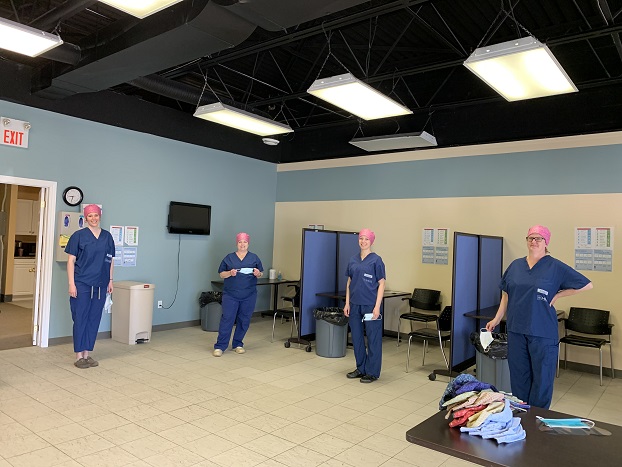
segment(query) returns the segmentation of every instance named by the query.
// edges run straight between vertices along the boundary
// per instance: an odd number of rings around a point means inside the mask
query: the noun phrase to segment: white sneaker
[[[215,349],[213,352],[213,356],[217,357],[221,357],[223,353],[224,352],[220,349]]]
[[[241,354],[245,353],[245,349],[242,347],[238,347],[234,348],[235,353],[240,354]]]

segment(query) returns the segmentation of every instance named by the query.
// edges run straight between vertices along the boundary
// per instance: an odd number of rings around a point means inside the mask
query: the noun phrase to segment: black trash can
[[[348,318],[344,314],[343,309],[335,307],[322,307],[314,310],[314,314],[316,321],[316,354],[323,357],[334,358],[344,357],[346,353],[348,322]]]
[[[485,351],[480,341],[479,332],[473,332],[470,336],[471,341],[476,348],[476,374],[479,381],[494,385],[498,390],[511,393],[511,384],[507,354],[507,334],[493,333],[494,340]]]
[[[222,313],[222,292],[208,291],[210,292],[202,292],[200,298],[199,297],[201,326],[204,331],[218,331]]]

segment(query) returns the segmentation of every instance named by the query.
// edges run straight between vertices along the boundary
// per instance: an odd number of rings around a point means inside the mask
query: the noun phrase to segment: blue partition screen
[[[347,283],[346,270],[350,258],[356,254],[360,254],[360,248],[358,242],[358,233],[344,232],[338,232],[338,256],[336,293],[337,292],[345,291]]]
[[[487,315],[494,316],[500,303],[501,292],[499,285],[502,274],[503,246],[503,239],[500,237],[480,236],[480,257],[479,304],[480,312]]]
[[[452,293],[452,327],[451,350],[451,369],[460,371],[472,365],[471,361],[475,359],[475,349],[470,340],[470,333],[476,329],[476,320],[464,317],[465,313],[477,312],[478,306],[478,269],[479,243],[477,235],[454,232],[454,259]]]

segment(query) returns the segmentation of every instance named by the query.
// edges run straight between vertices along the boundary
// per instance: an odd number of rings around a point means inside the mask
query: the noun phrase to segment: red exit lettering
[[[6,144],[15,145],[19,146],[23,144],[23,137],[25,133],[6,129],[5,128],[3,138],[3,142]]]

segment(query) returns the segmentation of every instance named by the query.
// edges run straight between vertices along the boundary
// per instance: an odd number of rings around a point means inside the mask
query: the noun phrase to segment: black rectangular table
[[[441,411],[406,432],[406,441],[481,465],[490,466],[517,467],[551,466],[580,467],[618,465],[622,439],[622,427],[597,421],[595,426],[610,431],[612,436],[580,435],[562,435],[539,431],[536,415],[546,418],[575,418],[575,416],[549,410],[532,407],[529,411],[514,415],[521,418],[521,424],[526,432],[526,439],[508,444],[499,444],[494,440],[488,440],[462,433],[456,428],[448,428],[449,420],[445,420],[446,411]]]
[[[271,317],[278,308],[278,291],[279,285],[286,284],[297,284],[300,280],[280,279],[282,280],[277,279],[257,278],[257,286],[270,286],[273,288],[272,295],[272,310],[262,312],[262,316],[269,314]],[[224,285],[224,280],[214,280],[210,282],[221,287]]]

